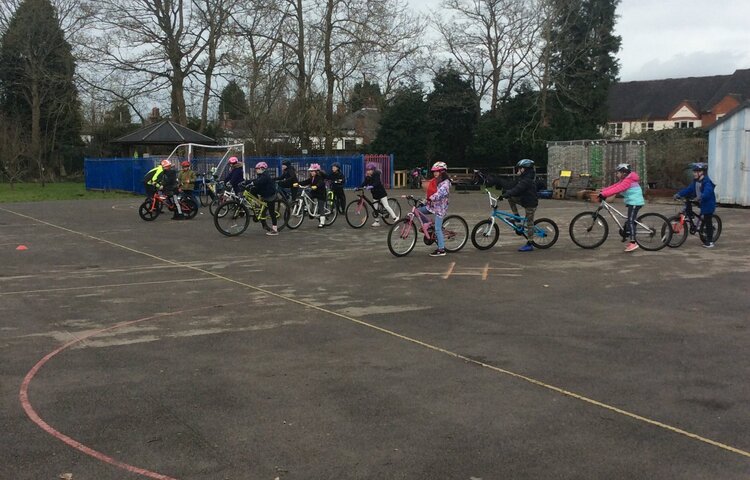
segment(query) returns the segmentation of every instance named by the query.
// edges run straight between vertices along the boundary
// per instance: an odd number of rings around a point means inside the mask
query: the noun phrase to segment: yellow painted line
[[[361,326],[366,327],[385,334],[465,362],[530,383],[537,386],[580,401],[665,430],[742,456],[750,458],[750,452],[721,442],[716,441],[668,424],[622,409],[524,375],[476,360],[457,353],[352,317],[284,295],[280,294],[197,267],[183,264],[101,238],[73,230],[6,209],[0,207],[1,210],[89,239],[107,244],[172,265],[179,265],[189,269],[210,275],[236,285],[242,286],[295,304],[340,318]],[[455,266],[454,261],[451,270]]]
[[[0,292],[0,296],[18,294],[42,293],[79,290],[89,289],[122,287],[148,285],[199,281],[208,280],[217,280],[217,278],[214,277],[210,278],[182,279],[158,281],[140,282],[129,283],[111,284],[91,286],[83,286],[58,288],[31,290],[25,290],[6,292]]]
[[[484,281],[487,279],[489,271],[489,263],[487,263],[484,268],[482,274],[482,280]]]
[[[449,269],[446,272],[443,276],[443,279],[448,279],[451,275],[455,266],[455,262],[451,262]]]

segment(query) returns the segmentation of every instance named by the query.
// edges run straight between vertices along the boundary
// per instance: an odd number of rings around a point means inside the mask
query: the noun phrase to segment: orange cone
[[[18,251],[22,251],[29,250],[27,249],[29,248],[24,245],[20,245],[15,249]]]

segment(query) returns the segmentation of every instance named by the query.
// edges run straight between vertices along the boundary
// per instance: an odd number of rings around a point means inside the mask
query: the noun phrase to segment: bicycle
[[[318,211],[318,202],[310,197],[308,192],[310,188],[305,188],[300,192],[290,209],[288,225],[289,229],[297,229],[308,215],[310,219],[321,217]],[[324,212],[325,220],[324,224],[326,227],[332,225],[335,221],[338,215],[338,210],[334,207],[327,194],[327,197],[324,203]]]
[[[424,205],[423,201],[411,195],[402,196],[412,207],[406,217],[395,222],[391,227],[388,234],[388,248],[395,257],[403,257],[412,251],[417,241],[417,231],[420,230],[423,234],[423,240],[426,245],[430,245],[436,242],[436,238],[433,221],[417,208]],[[445,251],[454,253],[460,250],[465,246],[469,235],[467,222],[459,215],[449,215],[443,218],[442,228],[445,241]]]
[[[599,213],[604,209],[617,224],[623,242],[628,238],[629,234],[626,229],[627,216],[620,212],[603,199],[595,211],[588,211],[577,214],[570,223],[569,232],[571,238],[575,244],[584,249],[592,249],[601,246],[607,238],[609,231],[609,226],[604,216]],[[672,235],[672,230],[666,217],[654,212],[641,215],[635,221],[636,234],[635,239],[638,245],[645,250],[652,251],[657,251],[668,245]]]
[[[139,214],[142,219],[146,221],[153,221],[159,216],[165,204],[170,212],[177,210],[171,195],[167,195],[160,191],[155,193],[141,204],[139,208]],[[182,191],[178,191],[178,200],[182,212],[186,219],[193,219],[197,214],[198,207],[192,195],[185,195]]]
[[[376,202],[379,206],[375,207],[375,202],[367,198],[364,194],[364,190],[359,188],[354,191],[362,193],[357,193],[358,198],[350,202],[347,206],[345,212],[345,217],[348,224],[354,229],[362,228],[368,220],[369,216],[368,205],[373,213],[373,218],[377,219],[382,216],[383,221],[388,225],[392,225],[395,220],[390,218],[390,215],[380,201]],[[388,204],[395,214],[397,218],[401,216],[401,207],[397,199],[393,198],[388,198]]]
[[[668,244],[669,247],[676,248],[682,245],[687,238],[689,232],[692,236],[697,232],[704,245],[706,241],[705,230],[705,225],[702,220],[702,216],[695,213],[692,208],[694,204],[690,199],[683,199],[684,205],[679,213],[668,218],[672,233],[672,237]],[[714,227],[713,242],[717,241],[721,233],[722,227],[722,223],[720,218],[715,213],[712,217],[712,223]]]
[[[489,218],[476,224],[471,233],[471,239],[474,246],[480,250],[486,250],[491,248],[498,242],[500,234],[498,223],[503,223],[513,230],[518,235],[528,239],[528,230],[526,224],[526,218],[506,211],[498,210],[498,202],[502,200],[501,196],[493,197],[490,191],[485,189],[488,196],[492,212]],[[549,248],[555,244],[559,236],[559,229],[555,222],[547,218],[534,219],[534,237],[531,243],[535,247],[542,249]]]
[[[209,206],[217,197],[217,183],[218,178],[214,172],[209,173],[197,173],[198,183],[197,191],[200,205],[204,207]]]
[[[264,230],[271,230],[267,223],[268,218],[268,203],[245,189],[241,197],[228,190],[224,194],[225,201],[217,208],[214,214],[214,224],[218,231],[227,236],[235,236],[244,232],[248,227],[251,219],[255,222],[260,222]],[[274,203],[277,222],[277,230],[281,231],[288,224],[290,212],[286,200],[275,198],[272,202]]]

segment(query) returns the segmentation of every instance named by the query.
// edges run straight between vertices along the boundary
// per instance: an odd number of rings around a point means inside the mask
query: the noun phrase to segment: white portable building
[[[725,115],[709,127],[708,163],[709,167],[708,175],[716,183],[716,195],[718,203],[750,206],[750,101],[746,101]]]

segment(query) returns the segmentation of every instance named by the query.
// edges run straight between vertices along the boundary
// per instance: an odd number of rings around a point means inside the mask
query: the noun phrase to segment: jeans
[[[636,232],[635,220],[636,220],[638,213],[642,206],[627,205],[628,209],[628,215],[625,229],[628,235],[631,242],[635,242]]]
[[[533,241],[534,235],[534,218],[536,207],[524,207],[525,211],[526,225],[527,239],[530,244]],[[510,206],[515,216],[520,216],[517,205],[520,203],[520,198],[516,197],[509,197],[508,200]]]
[[[707,245],[713,242],[714,234],[714,226],[712,221],[713,219],[713,214],[702,214],[702,220],[704,227],[706,241],[705,239],[705,243]]]
[[[434,226],[438,249],[442,250],[445,248],[444,235],[442,230],[443,218],[442,216],[434,215]],[[427,209],[426,205],[419,208],[420,212],[426,215],[433,214]]]

